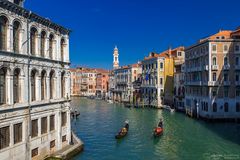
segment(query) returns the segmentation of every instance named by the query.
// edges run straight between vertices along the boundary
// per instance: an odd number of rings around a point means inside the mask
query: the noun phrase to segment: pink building
[[[97,69],[97,73],[98,71],[96,78],[96,96],[100,98],[106,98],[107,94],[109,90],[108,86],[109,82],[109,71],[101,69]]]

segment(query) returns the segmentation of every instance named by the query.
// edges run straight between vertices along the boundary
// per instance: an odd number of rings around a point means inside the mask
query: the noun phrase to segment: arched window
[[[178,91],[178,95],[181,95],[181,88],[179,86]]]
[[[55,90],[54,86],[55,82],[54,81],[55,74],[54,71],[51,71],[50,74],[50,99],[53,99],[54,97],[54,88]]]
[[[215,101],[213,104],[213,112],[217,112],[217,103]]]
[[[6,69],[2,68],[0,70],[0,105],[7,103],[6,102]]]
[[[41,100],[47,99],[46,98],[46,72],[44,69],[41,74]]]
[[[64,61],[65,50],[64,52],[65,48],[65,40],[63,39],[61,39],[61,61]]]
[[[185,89],[186,88],[182,87],[182,95],[185,96]]]
[[[36,70],[33,70],[31,73],[31,99],[32,101],[36,101]]]
[[[51,34],[49,38],[49,55],[50,59],[53,59],[53,46],[54,36]]]
[[[40,51],[41,57],[45,57],[45,45],[46,37],[46,33],[47,32],[43,31],[41,33],[41,46]]]
[[[228,65],[228,58],[226,57],[224,57],[224,65]]]
[[[13,79],[13,102],[15,103],[19,103],[20,99],[20,77],[19,79],[20,75],[20,69],[16,69],[14,70]]]
[[[36,46],[37,36],[37,32],[36,28],[31,28],[30,35],[30,50],[32,55],[36,55],[37,45]]]
[[[228,103],[226,101],[224,104],[224,111],[227,112],[228,112]]]
[[[19,53],[19,49],[20,50],[19,48],[20,40],[20,27],[21,29],[20,24],[18,21],[15,21],[13,24],[13,50],[15,53]]]
[[[65,97],[65,75],[64,71],[61,75],[61,96],[64,97]]]
[[[8,21],[6,17],[5,16],[1,16],[0,19],[0,50],[5,51],[6,51],[7,47],[7,27]]]
[[[217,65],[217,62],[216,57],[213,57],[212,62],[213,65]]]

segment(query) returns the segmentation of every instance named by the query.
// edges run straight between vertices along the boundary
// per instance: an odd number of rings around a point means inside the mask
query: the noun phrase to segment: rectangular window
[[[161,61],[160,65],[160,69],[163,69],[163,63]]]
[[[47,133],[47,117],[43,117],[42,119],[41,117],[41,134],[43,134]]]
[[[239,45],[235,45],[235,52],[239,52],[240,50],[240,49]]]
[[[14,127],[14,144],[21,142],[22,142],[22,123],[17,123],[19,124],[15,124]]]
[[[32,139],[33,138],[38,136],[38,119],[34,120],[32,120],[31,134]]]
[[[66,126],[67,121],[67,117],[66,112],[62,112],[61,117],[61,123],[62,127],[65,126]]]
[[[236,88],[236,97],[240,97],[240,88]]]
[[[239,74],[236,74],[236,78],[235,79],[237,83],[239,80]]]
[[[238,101],[236,104],[236,112],[240,112],[240,103]]]
[[[212,76],[213,81],[216,81],[216,73],[213,73],[213,78]]]
[[[36,149],[33,149],[31,154],[33,158],[34,157],[38,155],[38,148],[34,148]]]
[[[226,73],[224,73],[224,80],[225,82],[228,81],[228,74]]]
[[[160,83],[162,86],[163,82],[163,78],[160,78]]]
[[[216,91],[212,91],[212,96],[216,96]]]
[[[228,51],[228,45],[224,45],[224,53],[227,53]]]
[[[56,130],[55,129],[55,115],[51,115],[50,118],[50,131]]]
[[[228,97],[229,95],[229,91],[227,87],[225,88],[224,89],[224,97]]]
[[[9,147],[10,139],[10,131],[9,126],[1,128],[0,129],[0,150],[4,148]]]
[[[218,45],[214,44],[212,46],[212,52],[217,52],[217,46]]]
[[[235,65],[237,65],[238,67],[239,63],[239,57],[236,57],[235,60]]]
[[[62,136],[62,142],[65,142],[66,140],[66,135]]]
[[[181,56],[183,54],[180,52],[178,52],[178,56]]]

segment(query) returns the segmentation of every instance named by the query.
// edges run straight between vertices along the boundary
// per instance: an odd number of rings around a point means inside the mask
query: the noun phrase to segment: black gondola
[[[115,137],[116,139],[120,139],[126,136],[128,132],[129,131],[123,132],[120,131]]]
[[[119,133],[115,136],[116,139],[120,139],[126,136],[128,132],[129,128],[128,120],[127,122],[126,120],[124,128],[121,129]]]

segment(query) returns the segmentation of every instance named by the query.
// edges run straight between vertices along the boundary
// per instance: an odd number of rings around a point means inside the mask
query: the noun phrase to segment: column
[[[36,101],[40,101],[41,99],[41,76],[36,76]]]
[[[58,56],[57,58],[57,49],[56,45],[57,41],[55,40],[53,40],[53,60],[57,60]]]
[[[66,43],[65,52],[64,58],[66,58],[64,60],[66,61],[64,62],[69,62],[69,39],[67,36],[65,39],[66,42],[64,43]]]
[[[41,36],[42,35],[38,34],[36,36],[36,56],[39,57],[40,57],[40,53],[41,43],[40,44],[41,40]]]
[[[46,76],[46,88],[45,86],[46,92],[46,99],[49,100],[50,98],[50,80],[49,76]]]
[[[60,103],[60,108],[56,115],[55,121],[56,129],[57,133],[56,131],[57,135],[57,140],[56,138],[57,143],[56,147],[57,149],[61,149],[62,145],[62,134],[61,119],[61,105]]]
[[[13,105],[13,76],[11,75],[7,75],[6,78],[7,85],[6,88],[7,93],[6,96],[6,103],[11,105],[12,103]]]
[[[45,58],[49,58],[49,37],[47,37],[45,41]]]
[[[25,84],[25,77],[21,75],[19,78],[20,89],[20,93],[19,97],[20,95],[19,100],[21,102],[27,102],[27,100],[26,96],[28,93],[27,88],[27,84]]]
[[[60,80],[59,71],[57,70],[55,70],[55,74],[54,83],[55,81],[54,86],[54,92],[53,90],[54,94],[52,95],[54,95],[54,99],[55,99],[59,98],[61,93],[61,89],[60,86],[61,86],[59,82],[60,82]]]
[[[71,117],[70,112],[70,108],[68,105],[67,109],[67,113],[66,111],[67,117],[67,135],[68,145],[71,141],[71,119],[70,115]]]
[[[19,38],[19,53],[22,54],[26,54],[24,48],[24,46],[27,46],[23,37],[24,33],[24,30],[22,29],[20,29]]]
[[[13,50],[13,26],[12,25],[8,25],[7,30],[7,46],[6,50],[9,52],[12,52]]]

